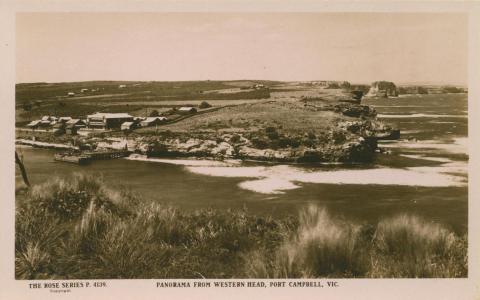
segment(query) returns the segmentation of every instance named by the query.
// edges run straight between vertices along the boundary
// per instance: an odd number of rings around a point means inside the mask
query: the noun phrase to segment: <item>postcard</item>
[[[55,298],[126,299],[134,297],[168,299],[252,298],[399,299],[479,299],[478,147],[479,85],[480,8],[475,3],[299,2],[297,7],[288,2],[195,2],[98,2],[38,3],[18,1],[4,4],[2,54],[6,72],[2,77],[4,165],[2,169],[3,200],[2,215],[2,299],[51,299]]]

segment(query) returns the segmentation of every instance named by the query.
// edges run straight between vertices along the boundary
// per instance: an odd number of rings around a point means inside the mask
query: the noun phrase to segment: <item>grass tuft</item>
[[[461,238],[450,232],[438,224],[427,222],[419,217],[406,215],[400,215],[380,222],[377,227],[373,243],[374,247],[373,251],[375,258],[372,270],[372,276],[379,272],[381,277],[457,277],[466,275],[467,271],[467,251],[466,238]]]
[[[111,191],[98,176],[75,175],[70,178],[55,178],[30,190],[16,209],[15,272],[17,279],[82,279],[115,278],[304,278],[331,277],[465,277],[467,273],[467,238],[458,236],[437,224],[427,222],[416,216],[402,215],[380,221],[376,226],[357,224],[334,218],[323,208],[311,206],[301,211],[298,217],[275,218],[254,216],[245,209],[232,211],[205,209],[189,212],[136,198],[130,191]]]

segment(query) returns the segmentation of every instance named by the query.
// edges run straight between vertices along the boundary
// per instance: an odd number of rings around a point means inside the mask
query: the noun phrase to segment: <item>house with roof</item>
[[[73,134],[71,135],[77,134],[78,130],[86,127],[86,123],[83,120],[79,119],[71,119],[65,123],[65,130],[67,134]]]
[[[52,130],[53,133],[56,134],[61,134],[65,133],[66,125],[65,123],[57,122],[57,123],[53,125]]]
[[[64,123],[64,124],[69,121],[72,120],[72,117],[68,117],[69,116],[65,117],[59,117],[57,121],[59,123]]]
[[[32,121],[25,126],[33,130],[37,129],[40,125],[41,120],[36,120]]]
[[[101,113],[97,112],[97,113],[87,116],[87,124],[88,128],[93,129],[100,129],[105,130],[120,129],[122,124],[126,122],[133,122],[134,117],[126,113]]]
[[[81,128],[86,127],[86,123],[83,120],[79,119],[71,119],[64,123],[68,126],[69,125],[77,126],[75,127]]]
[[[197,112],[197,109],[193,107],[181,107],[178,109],[178,113],[183,114],[193,114]]]
[[[131,121],[126,122],[122,123],[121,128],[122,131],[128,130],[132,130],[136,128],[138,124],[138,123]]]
[[[49,126],[56,124],[50,124],[55,121],[52,117],[48,116],[44,116],[40,119],[39,126],[40,127],[44,127],[42,128],[51,127]]]
[[[159,117],[148,117],[144,120],[141,121],[140,124],[141,127],[146,127],[159,125],[164,123],[168,120],[167,118],[162,116],[157,116]]]

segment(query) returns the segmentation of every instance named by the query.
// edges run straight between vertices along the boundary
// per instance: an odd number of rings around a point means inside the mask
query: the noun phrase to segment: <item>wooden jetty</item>
[[[131,151],[123,150],[113,150],[111,151],[89,151],[74,153],[72,152],[58,153],[54,155],[54,160],[57,161],[73,163],[80,164],[85,164],[95,160],[103,160],[120,158],[129,156]]]
[[[58,153],[54,154],[54,160],[63,162],[74,163],[82,165],[87,164],[90,160],[90,158],[86,156],[80,154],[68,153]]]
[[[114,150],[110,151],[93,151],[83,152],[83,155],[89,156],[90,160],[99,160],[114,159],[119,158],[126,157],[130,155],[130,151],[124,150]]]

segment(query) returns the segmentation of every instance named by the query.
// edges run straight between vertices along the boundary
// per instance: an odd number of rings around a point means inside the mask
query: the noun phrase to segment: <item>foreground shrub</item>
[[[272,256],[256,250],[250,254],[250,259],[246,264],[246,273],[248,277],[268,278],[355,277],[399,277],[403,278],[424,277],[466,277],[468,272],[467,245],[467,236],[459,237],[437,224],[429,223],[418,217],[403,215],[381,221],[376,228],[366,225],[360,226],[333,219],[325,210],[311,206],[301,212],[299,218],[299,225],[297,231],[278,248]]]
[[[59,178],[55,178],[41,185],[34,186],[28,197],[32,200],[26,205],[33,205],[44,214],[49,214],[63,220],[71,220],[82,216],[92,202],[98,207],[112,212],[121,213],[122,211],[118,198],[118,193],[105,188],[102,176],[96,176],[80,174],[76,174],[67,179]]]
[[[381,221],[376,227],[356,224],[333,218],[324,209],[313,206],[301,211],[299,217],[286,217],[278,219],[254,216],[245,209],[225,210],[204,209],[188,212],[146,201],[141,202],[129,192],[108,190],[101,179],[82,175],[77,175],[67,179],[53,179],[27,193],[16,209],[15,269],[16,279],[85,279],[108,278],[252,278],[377,277],[465,277],[467,273],[467,238],[457,236],[440,226],[412,216],[399,216]]]
[[[251,275],[263,277],[279,277],[286,278],[309,277],[348,277],[364,275],[368,267],[366,252],[367,245],[360,234],[360,227],[333,220],[325,210],[311,205],[300,213],[298,231],[279,248],[273,261],[269,263],[262,262],[257,253],[252,265],[248,265]],[[269,266],[273,270],[268,270]]]
[[[438,224],[429,223],[415,216],[402,215],[381,221],[378,225],[374,240],[374,261],[371,276],[388,277],[453,277],[466,276],[467,270],[467,248],[466,239],[459,238]]]

